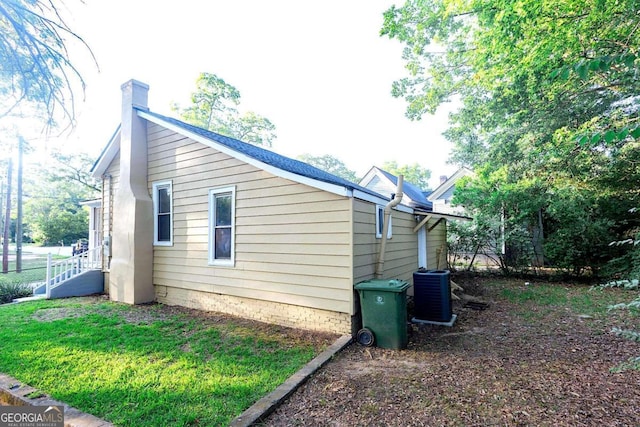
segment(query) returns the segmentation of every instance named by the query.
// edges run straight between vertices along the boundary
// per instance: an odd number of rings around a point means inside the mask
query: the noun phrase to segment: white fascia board
[[[392,193],[397,189],[397,184],[395,184],[378,168],[374,166],[369,171],[363,178],[360,182],[360,185],[366,187],[373,178],[377,176],[381,180],[385,181],[389,186],[389,192]],[[405,193],[403,193],[403,200],[407,200],[411,203],[412,202],[417,203],[412,199]]]
[[[438,212],[429,211],[415,210],[414,213],[421,216],[428,216],[432,218],[439,218],[457,220],[467,221],[471,221],[474,219],[468,216]]]
[[[95,199],[91,200],[88,200],[79,202],[79,205],[84,206],[86,206],[92,208],[96,207],[100,207],[102,203],[102,200],[100,199]]]
[[[352,191],[345,187],[325,182],[289,172],[265,163],[259,161],[251,157],[209,139],[201,135],[194,133],[142,111],[137,109],[138,116],[159,125],[178,133],[217,150],[241,161],[279,177],[335,194],[347,197],[352,197]]]
[[[460,168],[450,177],[444,182],[439,185],[435,190],[430,193],[426,200],[432,201],[432,202],[439,198],[443,194],[453,186],[454,186],[458,179],[458,174],[459,176]]]
[[[407,195],[406,193],[403,193],[403,201],[407,201],[411,203],[415,203],[415,201],[408,196]]]
[[[390,200],[381,196],[377,197],[369,193],[364,192],[359,190],[353,190],[353,197],[358,199],[379,205],[386,206]],[[413,214],[414,213],[414,209],[408,206],[400,204],[395,207],[395,210],[402,212]]]
[[[353,197],[361,200],[381,205],[386,205],[390,200],[381,196],[376,196],[372,194],[355,189],[353,192]]]
[[[373,166],[361,180],[360,179],[359,185],[366,187],[373,178],[377,175],[378,175],[378,168],[374,166]]]
[[[102,154],[94,166],[91,171],[91,176],[96,179],[100,179],[106,171],[115,157],[119,151],[120,147],[120,126],[109,141]]]
[[[459,179],[465,176],[473,175],[473,172],[467,168],[464,167],[460,168],[450,177],[443,183],[436,188],[426,199],[432,202],[437,199],[443,194],[456,184]]]
[[[408,206],[401,204],[400,204],[396,206],[396,210],[398,210],[398,211],[412,214],[414,213],[414,209]]]
[[[449,180],[441,185],[435,190],[427,197],[427,200],[433,202],[436,200],[443,194],[451,187],[456,183],[450,178]]]

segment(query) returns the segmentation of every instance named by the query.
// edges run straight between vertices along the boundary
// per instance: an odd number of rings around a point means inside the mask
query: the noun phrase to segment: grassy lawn
[[[92,297],[32,302],[0,306],[0,370],[72,406],[121,426],[154,426],[225,425],[257,400],[280,385],[283,381],[315,356],[333,337],[325,337],[321,341],[298,331],[158,305],[142,306],[129,306]]]
[[[4,283],[29,283],[41,281],[45,281],[46,271],[47,255],[43,253],[31,253],[29,246],[24,246],[23,250],[22,273],[16,273],[15,248],[13,245],[14,249],[9,251],[9,272],[5,274],[0,273],[0,285]],[[57,255],[56,248],[52,248],[53,260],[57,260],[67,258],[66,256]]]
[[[525,317],[534,318],[544,317],[547,313],[560,307],[575,314],[597,318],[602,318],[612,314],[607,308],[613,304],[633,299],[634,293],[618,289],[609,289],[605,290],[595,289],[588,285],[581,285],[550,283],[512,283],[506,284],[497,284],[500,297],[520,306],[519,313]]]
[[[46,253],[35,253],[31,252],[29,246],[25,246],[23,249],[22,271],[19,273],[15,272],[16,268],[16,263],[15,250],[11,250],[9,254],[8,273],[0,273],[0,304],[12,301],[15,297],[16,298],[32,295],[32,283],[43,282],[46,280],[46,271],[47,257]],[[64,259],[68,257],[59,255],[58,256],[59,248],[50,248],[53,255],[53,260]]]

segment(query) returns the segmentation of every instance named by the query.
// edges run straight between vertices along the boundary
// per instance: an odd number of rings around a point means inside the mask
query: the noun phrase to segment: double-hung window
[[[380,205],[376,205],[376,238],[382,238],[383,233],[384,221],[384,215],[385,217],[384,211],[385,207]],[[389,220],[389,226],[387,234],[387,238],[392,238],[392,219],[390,215]]]
[[[153,182],[153,190],[154,226],[154,245],[161,246],[172,246],[173,242],[173,214],[172,191],[172,181]]]
[[[226,188],[211,189],[209,192],[209,264],[223,266],[233,266],[235,257],[235,187],[224,187]]]

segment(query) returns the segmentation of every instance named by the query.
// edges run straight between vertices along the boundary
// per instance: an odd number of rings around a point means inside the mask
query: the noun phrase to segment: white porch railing
[[[98,246],[87,251],[63,260],[52,262],[52,253],[48,253],[46,275],[46,298],[50,298],[51,294],[51,290],[59,286],[66,281],[83,273],[90,270],[102,269],[102,246]]]

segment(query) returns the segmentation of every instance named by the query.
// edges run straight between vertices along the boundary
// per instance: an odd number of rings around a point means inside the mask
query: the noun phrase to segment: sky
[[[405,75],[401,43],[378,35],[383,22],[382,13],[392,5],[393,0],[331,0],[311,2],[288,0],[167,1],[163,0],[70,0],[65,2],[68,25],[90,45],[99,67],[95,67],[86,49],[71,48],[71,55],[86,81],[85,101],[77,105],[77,127],[71,135],[53,143],[98,156],[118,124],[121,105],[120,85],[133,78],[149,85],[149,106],[152,111],[175,117],[170,107],[173,102],[186,107],[200,72],[214,73],[239,90],[241,95],[240,111],[255,111],[275,124],[277,137],[271,149],[286,156],[331,154],[362,177],[372,166],[395,160],[401,165],[417,163],[432,171],[432,187],[437,186],[439,175],[451,175],[456,168],[446,163],[451,145],[440,134],[446,129],[449,107],[414,123],[404,116],[406,101],[391,97],[391,84]]]

